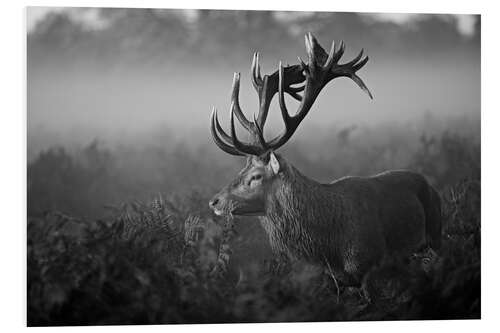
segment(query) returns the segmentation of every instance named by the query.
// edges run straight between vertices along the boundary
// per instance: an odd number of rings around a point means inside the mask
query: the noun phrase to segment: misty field
[[[367,175],[393,168],[406,168],[423,173],[440,192],[443,202],[443,246],[437,256],[423,252],[397,262],[388,260],[371,270],[362,288],[345,288],[336,284],[333,276],[321,268],[302,262],[291,263],[272,254],[266,235],[255,218],[226,219],[214,216],[208,208],[208,199],[236,173],[243,163],[241,159],[218,154],[209,142],[189,147],[184,144],[107,148],[96,141],[80,149],[55,148],[40,152],[28,165],[28,322],[29,326],[52,325],[194,323],[360,320],[480,318],[480,138],[477,124],[467,119],[447,120],[448,129],[432,128],[438,121],[419,125],[332,128],[311,140],[298,140],[283,150],[284,156],[306,174],[317,180],[326,181],[349,174]]]
[[[481,19],[479,15],[415,14],[394,22],[377,13],[349,13],[95,8],[51,9],[27,33],[27,318],[29,326],[65,325],[194,323],[481,318],[481,227],[480,55]],[[317,267],[306,262],[293,262],[272,253],[266,234],[256,218],[221,219],[209,211],[208,200],[237,174],[245,160],[221,152],[211,140],[209,126],[211,106],[217,106],[224,128],[228,128],[232,72],[241,72],[241,108],[249,118],[258,109],[257,98],[251,86],[249,71],[253,52],[260,52],[263,75],[277,71],[279,62],[292,64],[305,55],[303,35],[311,31],[325,47],[344,39],[346,46],[345,59],[352,59],[362,48],[370,60],[358,73],[374,95],[371,101],[348,78],[339,79],[321,93],[309,115],[291,140],[278,152],[306,176],[325,183],[347,175],[367,176],[391,169],[409,169],[423,174],[442,196],[443,246],[437,254],[427,250],[399,260],[388,258],[370,271],[359,289],[340,286],[328,267]],[[276,99],[272,102],[265,133],[267,140],[284,128]],[[471,24],[468,32],[461,31],[459,22],[465,18]],[[293,113],[298,103],[289,99],[286,104]],[[244,140],[242,128],[238,126],[239,137]]]

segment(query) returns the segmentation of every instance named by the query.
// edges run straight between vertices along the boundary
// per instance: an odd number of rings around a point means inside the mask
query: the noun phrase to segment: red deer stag
[[[228,154],[248,157],[246,165],[234,180],[220,191],[209,203],[216,215],[227,215],[258,216],[269,237],[272,248],[290,257],[330,265],[338,279],[346,285],[359,284],[371,266],[386,256],[408,255],[426,245],[438,250],[441,240],[441,216],[439,195],[427,182],[422,175],[407,171],[389,171],[370,177],[345,177],[328,184],[322,184],[307,178],[275,151],[287,142],[305,117],[324,86],[335,78],[347,76],[372,98],[371,93],[356,73],[367,63],[368,57],[362,58],[363,51],[351,61],[343,64],[338,63],[346,48],[342,41],[337,49],[334,41],[328,55],[313,35],[309,33],[305,38],[308,61],[285,67],[280,63],[278,70],[261,78],[258,54],[254,54],[252,66],[252,83],[259,96],[259,113],[252,121],[248,120],[239,107],[239,73],[235,73],[232,90],[229,135],[221,128],[215,107],[211,116],[211,132],[216,145]],[[271,101],[277,92],[285,130],[272,140],[266,141],[263,132]],[[235,116],[252,137],[254,142],[246,143],[238,139],[235,128]],[[285,104],[285,92],[300,102],[296,115],[290,115]]]

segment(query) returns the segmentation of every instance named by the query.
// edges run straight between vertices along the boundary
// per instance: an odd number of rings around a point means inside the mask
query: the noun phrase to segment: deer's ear
[[[271,169],[275,175],[279,173],[280,171],[280,166],[279,162],[277,158],[273,152],[271,152],[270,155],[269,166],[270,164]]]

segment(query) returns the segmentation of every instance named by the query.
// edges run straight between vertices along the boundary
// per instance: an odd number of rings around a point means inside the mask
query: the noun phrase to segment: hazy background
[[[242,72],[241,99],[243,110],[251,115],[257,109],[257,99],[249,78],[249,70],[253,51],[260,51],[264,73],[275,71],[279,60],[295,64],[297,56],[305,57],[304,32],[312,31],[327,49],[333,39],[343,39],[347,45],[346,60],[364,48],[370,60],[360,74],[375,96],[372,102],[348,79],[337,80],[326,88],[297,136],[308,136],[307,127],[320,127],[412,121],[427,113],[441,117],[450,115],[479,117],[480,99],[480,73],[479,16],[331,13],[141,9],[48,9],[28,8],[28,148],[30,160],[39,150],[55,144],[71,145],[99,138],[111,144],[139,139],[162,139],[161,132],[184,139],[187,133],[197,136],[189,141],[209,140],[208,122],[211,106],[216,105],[226,117],[233,72]],[[280,123],[276,112],[271,111],[273,136]]]
[[[415,154],[423,143],[436,141],[445,131],[479,144],[480,122],[480,17],[472,15],[386,14],[354,13],[132,9],[29,7],[27,11],[28,34],[27,41],[28,189],[29,211],[33,213],[52,208],[85,215],[97,215],[104,204],[149,197],[159,192],[175,193],[195,187],[205,189],[208,195],[230,179],[241,166],[241,160],[223,153],[212,143],[208,126],[211,107],[216,106],[220,110],[223,124],[227,126],[232,77],[234,71],[242,72],[241,105],[248,116],[257,111],[257,97],[250,82],[249,73],[253,51],[260,51],[263,73],[274,72],[279,60],[295,64],[298,55],[305,59],[304,33],[312,31],[327,49],[333,39],[345,41],[347,46],[344,58],[347,62],[363,48],[371,60],[359,73],[374,95],[372,101],[349,79],[338,79],[325,88],[306,120],[283,150],[289,159],[309,176],[324,182],[346,174],[368,174],[390,168],[414,167]],[[272,105],[266,136],[274,136],[283,127],[275,99]],[[294,103],[289,99],[289,109],[293,112]],[[428,171],[430,178],[441,178]]]

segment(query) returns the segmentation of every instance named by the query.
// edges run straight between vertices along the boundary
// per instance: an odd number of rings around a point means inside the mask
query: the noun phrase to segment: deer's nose
[[[219,203],[219,199],[217,198],[215,198],[209,201],[209,205],[210,207],[214,207]]]

